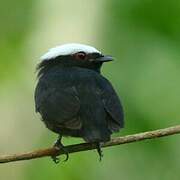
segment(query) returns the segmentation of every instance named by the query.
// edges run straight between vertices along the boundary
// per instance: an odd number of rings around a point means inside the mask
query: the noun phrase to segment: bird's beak
[[[106,62],[113,61],[114,60],[112,56],[107,55],[105,56],[99,57],[94,60],[97,62]]]

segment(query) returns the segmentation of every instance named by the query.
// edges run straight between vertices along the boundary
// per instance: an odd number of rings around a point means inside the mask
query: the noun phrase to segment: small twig
[[[145,132],[126,136],[113,138],[112,140],[103,144],[102,147],[107,147],[112,146],[129,143],[140,141],[148,139],[158,138],[160,137],[172,135],[180,133],[180,125],[178,125],[172,127]],[[49,148],[35,151],[22,154],[18,154],[10,155],[0,156],[0,163],[5,163],[17,161],[34,159],[44,157],[50,156],[61,155],[65,153],[53,147],[51,148]],[[65,150],[69,152],[69,153],[73,153],[77,152],[90,150],[95,149],[97,148],[97,144],[81,143],[83,144],[70,145],[65,147]]]

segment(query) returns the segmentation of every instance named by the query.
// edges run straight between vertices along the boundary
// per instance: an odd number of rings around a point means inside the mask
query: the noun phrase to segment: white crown
[[[69,55],[79,52],[83,51],[84,52],[88,54],[89,53],[97,53],[101,54],[102,53],[95,48],[91,46],[82,44],[74,43],[69,43],[71,44],[66,44],[54,47],[54,48],[49,49],[49,51],[43,55],[40,59],[43,60],[48,60],[53,59],[59,56]]]

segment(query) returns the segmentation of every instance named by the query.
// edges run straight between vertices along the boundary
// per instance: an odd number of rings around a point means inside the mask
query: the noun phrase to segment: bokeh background
[[[78,42],[93,45],[106,54],[114,55],[116,61],[104,65],[103,74],[111,81],[121,98],[124,106],[126,119],[126,127],[117,136],[166,127],[179,124],[180,114],[180,1],[174,0],[110,0],[78,0],[74,1],[50,0],[25,0],[7,1],[2,0],[0,8],[0,119],[0,155],[27,151],[51,146],[57,136],[45,128],[38,115],[34,111],[34,102],[33,95],[36,82],[35,68],[40,56],[49,48],[59,44],[70,42]],[[99,163],[96,151],[92,151],[72,154],[68,162],[56,165],[48,158],[0,165],[0,179],[28,180],[71,179],[76,180],[104,179],[102,180],[116,179],[151,180],[168,179],[179,180],[180,174],[180,146],[179,135],[160,139],[131,144],[104,149],[104,156],[103,161]],[[70,144],[82,141],[70,138],[64,140],[64,144]]]

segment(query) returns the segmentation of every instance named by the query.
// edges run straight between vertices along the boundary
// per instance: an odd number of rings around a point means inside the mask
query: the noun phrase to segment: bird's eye
[[[84,60],[86,57],[86,53],[82,52],[79,52],[75,54],[75,58],[79,60]]]

